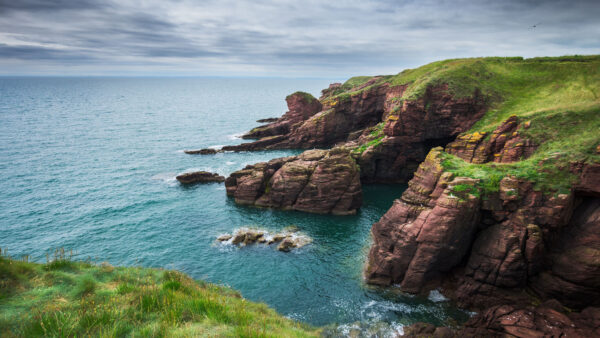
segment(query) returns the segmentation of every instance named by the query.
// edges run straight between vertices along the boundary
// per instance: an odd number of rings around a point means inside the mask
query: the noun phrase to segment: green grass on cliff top
[[[457,175],[478,178],[486,182],[489,190],[497,189],[497,181],[508,174],[533,181],[539,189],[566,192],[575,181],[574,175],[568,173],[569,162],[600,162],[600,155],[596,152],[600,142],[600,55],[582,56],[549,57],[525,59],[518,57],[494,57],[445,60],[428,64],[415,69],[407,69],[396,75],[381,77],[374,85],[388,83],[392,86],[408,86],[399,100],[413,100],[423,97],[428,87],[446,84],[450,94],[457,98],[472,97],[477,91],[489,107],[485,114],[468,132],[491,132],[511,115],[518,115],[521,121],[531,121],[531,128],[520,131],[539,146],[534,155],[519,162],[507,164],[472,164],[450,155],[446,155],[445,168]],[[355,77],[347,81],[341,88],[356,87],[368,81],[372,77]],[[342,99],[368,88],[355,91],[351,89],[337,95]]]
[[[60,254],[45,265],[11,259],[0,254],[0,337],[25,337],[48,336],[72,337],[85,336],[120,337],[126,336],[153,337],[194,337],[201,336],[224,337],[297,337],[318,336],[318,331],[283,317],[265,305],[251,302],[244,299],[236,292],[228,288],[193,280],[180,272],[134,267],[113,267],[107,264],[98,265],[73,261]]]

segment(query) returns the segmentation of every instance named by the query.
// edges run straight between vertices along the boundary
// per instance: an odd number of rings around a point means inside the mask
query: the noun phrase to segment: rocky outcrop
[[[532,155],[536,148],[535,144],[523,135],[521,130],[529,128],[531,122],[519,123],[519,118],[513,115],[505,121],[490,135],[484,132],[477,132],[470,134],[462,134],[453,142],[447,145],[446,150],[449,153],[457,156],[468,162],[481,164],[482,163],[493,162],[506,163],[518,161],[526,158]]]
[[[491,307],[469,320],[454,336],[458,337],[582,337],[591,337],[600,336],[600,308],[589,307],[578,313],[567,313],[560,303],[552,300],[536,307],[530,306],[518,308],[510,305],[499,305]]]
[[[473,308],[484,308],[491,304],[513,304],[527,302],[528,298],[521,290],[529,287],[542,299],[555,298],[572,308],[581,309],[586,306],[600,306],[600,236],[600,192],[595,181],[596,165],[575,165],[573,170],[580,173],[580,183],[568,194],[550,194],[539,191],[528,181],[506,175],[499,183],[497,191],[482,191],[477,180],[456,177],[442,168],[443,150],[435,147],[420,166],[403,195],[372,228],[373,242],[366,272],[367,282],[384,285],[397,284],[405,291],[418,292],[451,278],[454,282],[453,296],[461,305]]]
[[[260,244],[269,245],[276,244],[276,249],[283,252],[289,252],[293,249],[298,249],[304,247],[312,242],[312,238],[300,232],[297,228],[292,226],[285,229],[281,232],[272,234],[265,230],[248,228],[239,228],[232,234],[224,234],[217,237],[217,241],[228,244],[243,246],[255,244]]]
[[[221,151],[216,149],[210,148],[203,148],[205,149],[191,150],[184,150],[184,153],[189,154],[196,155],[194,154],[207,155],[211,155],[219,152]]]
[[[232,173],[227,179],[225,183],[228,195],[233,197],[237,203],[318,213],[349,214],[355,213],[362,203],[362,193],[359,177],[359,170],[355,162],[350,156],[350,150],[342,147],[329,150],[310,150],[296,156],[275,159],[270,161],[247,166],[242,170]]]
[[[226,178],[217,174],[204,171],[199,171],[195,172],[186,173],[176,176],[176,178],[180,183],[185,184],[205,183],[214,182],[224,182]]]
[[[241,137],[245,139],[260,139],[260,138],[287,134],[304,121],[305,121],[323,109],[321,102],[308,93],[301,92],[297,92],[286,97],[286,101],[289,109],[282,117],[273,121],[266,125],[255,128]]]
[[[530,284],[533,289],[544,298],[555,298],[571,308],[579,308],[589,305],[600,306],[600,198],[582,198],[580,204],[575,210],[568,226],[563,229],[560,234],[548,247],[549,254],[544,265],[545,269],[533,278]]]
[[[520,337],[524,338],[537,337],[576,337],[580,338],[595,337],[600,335],[600,308],[594,307],[589,307],[580,312],[570,312],[555,300],[550,300],[538,306],[531,306],[517,307],[509,305],[500,305],[492,306],[468,320],[461,328],[440,327],[427,323],[418,322],[404,328],[403,337],[457,338],[462,337]]]
[[[450,142],[459,134],[469,129],[483,115],[486,106],[485,101],[476,90],[471,97],[458,99],[449,94],[446,85],[434,87],[428,87],[424,96],[415,100],[398,101],[396,97],[402,97],[405,87],[401,86],[392,88],[387,96],[382,139],[367,148],[356,158],[361,168],[361,178],[366,182],[405,182],[409,180],[419,164],[425,157],[431,148],[438,146],[443,146]],[[359,143],[365,143],[365,141],[360,140]]]
[[[370,283],[386,285],[399,284],[403,290],[410,292],[418,292],[432,280],[447,272],[462,261],[469,248],[480,217],[478,207],[480,199],[476,180],[465,178],[453,178],[449,175],[442,175],[441,156],[442,148],[434,148],[418,169],[406,192],[372,228],[374,242],[369,255],[369,265],[367,271],[367,279]],[[454,186],[463,187],[458,191],[453,190]]]

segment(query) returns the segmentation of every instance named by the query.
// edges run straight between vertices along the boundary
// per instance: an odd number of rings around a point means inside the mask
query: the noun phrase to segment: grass
[[[372,130],[369,134],[368,141],[362,144],[358,147],[351,151],[356,154],[361,154],[367,149],[371,147],[376,147],[381,144],[383,139],[385,136],[383,130],[385,126],[385,122],[381,122],[374,126]]]
[[[309,93],[304,92],[302,91],[298,91],[286,96],[286,100],[295,95],[299,95],[305,99],[308,103],[310,103],[316,100],[317,100],[314,96]]]
[[[476,93],[486,104],[487,110],[484,116],[471,127],[468,133],[481,132],[490,133],[511,115],[517,115],[521,121],[531,121],[531,127],[526,129],[521,128],[520,133],[538,145],[536,152],[530,157],[514,163],[504,164],[491,163],[473,164],[444,153],[444,168],[456,175],[481,179],[484,193],[497,191],[501,179],[508,175],[532,181],[538,190],[555,192],[568,192],[577,179],[567,168],[571,162],[600,162],[600,156],[597,149],[600,145],[600,55],[549,57],[525,59],[520,57],[500,57],[453,59],[434,62],[415,69],[407,69],[396,75],[382,77],[373,85],[407,86],[402,95],[391,99],[396,102],[421,99],[429,87],[447,84],[447,91],[456,98],[473,97]],[[371,79],[370,77],[354,77],[341,87],[347,90],[337,94],[337,99],[343,99],[367,88],[352,92],[352,88]],[[379,136],[368,139],[353,151],[360,153],[380,142]],[[402,112],[399,108],[388,117],[393,120]]]
[[[45,264],[29,262],[25,259],[17,260],[0,254],[0,337],[22,337],[50,336],[63,337],[90,336],[117,337],[128,336],[138,337],[205,336],[258,337],[304,337],[317,336],[319,331],[281,316],[265,305],[248,301],[241,297],[239,293],[228,288],[194,280],[184,274],[174,271],[134,267],[114,267],[105,263],[99,265],[75,261],[64,255]]]

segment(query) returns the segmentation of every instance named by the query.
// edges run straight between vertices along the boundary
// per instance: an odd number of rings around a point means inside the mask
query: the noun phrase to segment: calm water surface
[[[280,116],[286,109],[284,96],[299,89],[318,95],[320,90],[328,86],[328,80],[285,79],[129,78],[0,78],[0,245],[15,255],[28,254],[43,262],[46,252],[61,247],[75,249],[81,256],[118,265],[137,265],[178,269],[194,277],[228,285],[240,291],[248,299],[265,302],[286,316],[318,325],[382,321],[399,325],[421,320],[441,324],[451,320],[464,320],[466,315],[438,297],[411,297],[392,290],[382,291],[364,285],[361,273],[369,243],[369,230],[406,187],[399,185],[365,185],[365,205],[356,216],[326,216],[239,206],[227,197],[222,183],[181,187],[174,179],[176,174],[192,170],[205,170],[226,175],[248,164],[297,153],[293,151],[218,154],[213,156],[194,156],[183,154],[182,149],[227,145],[242,142],[234,136],[257,126],[255,119]],[[254,226],[274,231],[280,230],[294,224],[315,240],[312,245],[290,253],[282,253],[265,246],[238,248],[214,243],[217,236],[243,226]]]

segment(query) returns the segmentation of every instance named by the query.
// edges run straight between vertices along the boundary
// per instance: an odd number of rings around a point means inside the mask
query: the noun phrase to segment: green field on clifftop
[[[487,108],[485,115],[471,127],[468,133],[481,132],[491,132],[511,115],[517,115],[521,121],[531,121],[531,127],[520,132],[538,146],[536,152],[530,157],[517,162],[504,164],[497,163],[471,164],[451,155],[446,155],[445,168],[456,175],[481,179],[487,190],[497,189],[499,180],[506,175],[511,175],[534,182],[538,188],[545,191],[567,192],[577,179],[568,169],[570,162],[600,162],[600,56],[581,56],[547,57],[526,59],[519,57],[500,57],[453,59],[431,63],[415,69],[407,69],[396,75],[380,77],[372,86],[387,83],[391,86],[407,86],[402,96],[394,100],[415,100],[423,97],[426,88],[446,84],[449,93],[458,98],[474,96],[476,92],[485,101]],[[341,87],[347,91],[335,94],[340,100],[371,87],[355,90],[347,87],[357,87],[369,81],[372,77],[354,77]],[[371,145],[361,145],[361,150]]]
[[[108,264],[94,264],[73,261],[67,258],[64,252],[60,252],[46,264],[32,263],[0,256],[0,337],[28,337],[45,336],[68,337],[91,336],[114,337],[130,336],[149,337],[195,337],[199,336],[240,337],[301,337],[318,336],[318,331],[281,316],[264,304],[253,303],[242,298],[239,293],[228,288],[194,280],[179,272],[155,269],[132,267],[114,267]]]

